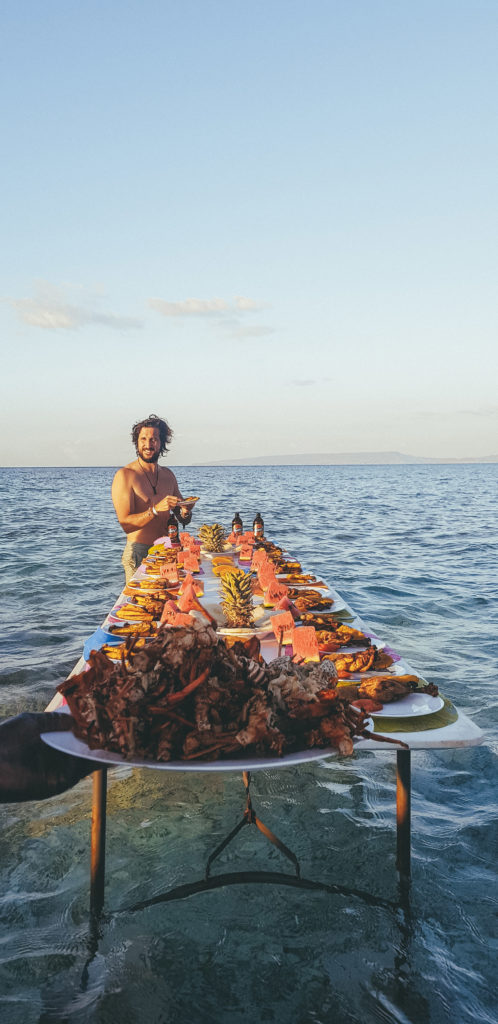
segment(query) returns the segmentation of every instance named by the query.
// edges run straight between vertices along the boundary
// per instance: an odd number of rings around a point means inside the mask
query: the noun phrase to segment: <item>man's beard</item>
[[[160,452],[155,452],[150,456],[146,456],[143,454],[137,452],[139,458],[144,462],[149,464],[157,462],[160,456]]]

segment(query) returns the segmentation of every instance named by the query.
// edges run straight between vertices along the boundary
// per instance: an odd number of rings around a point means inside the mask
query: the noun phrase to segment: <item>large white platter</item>
[[[373,717],[399,718],[410,717],[416,717],[435,713],[444,707],[444,700],[441,696],[433,697],[424,693],[409,694],[397,701],[384,704],[383,709],[377,712],[372,712]]]
[[[208,551],[201,544],[201,555],[211,561],[219,557],[236,554],[236,549],[229,541],[225,542],[221,551]],[[238,566],[234,560],[234,568],[238,568]]]
[[[49,732],[41,734],[41,739],[49,746],[64,753],[96,762],[96,768],[112,765],[128,765],[132,767],[150,768],[173,771],[204,772],[236,771],[281,768],[310,762],[339,754],[338,750],[334,748],[316,749],[293,753],[280,757],[245,758],[204,762],[202,760],[161,762],[142,759],[127,759],[117,753],[100,750],[92,750],[83,742],[75,737],[71,731],[65,732]],[[365,727],[370,727],[370,723],[366,722]]]
[[[320,591],[324,591],[328,594],[332,593],[328,584],[323,581],[320,581],[318,576],[316,582],[310,581],[302,581],[286,582],[285,576],[290,574],[277,573],[276,576],[277,580],[290,588],[299,589],[305,588],[308,589],[314,589]]]
[[[248,638],[254,636],[260,639],[268,636],[269,635],[273,636],[271,626],[263,627],[255,627],[251,628],[247,627],[234,627],[218,626],[216,633],[221,636]]]

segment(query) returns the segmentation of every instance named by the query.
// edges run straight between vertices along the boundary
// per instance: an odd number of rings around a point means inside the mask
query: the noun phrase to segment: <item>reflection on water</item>
[[[340,590],[371,626],[488,731],[482,748],[413,753],[413,881],[409,906],[401,900],[395,869],[395,755],[385,751],[252,774],[251,793],[255,812],[298,858],[303,879],[322,884],[318,889],[250,880],[274,873],[296,878],[292,864],[253,827],[242,828],[211,867],[212,878],[237,875],[241,883],[205,889],[207,859],[241,819],[247,802],[240,773],[209,775],[115,768],[109,772],[106,902],[103,917],[93,932],[88,911],[91,780],[47,802],[1,807],[0,984],[2,1022],[192,1022],[383,1022],[496,1022],[495,971],[490,946],[496,915],[494,852],[498,846],[496,779],[496,466],[312,467],[178,469],[177,474],[186,491],[202,495],[195,520],[229,522],[237,508],[247,522],[261,509],[269,533]],[[4,714],[45,705],[120,588],[122,539],[108,503],[112,470],[0,470],[1,511],[12,501],[22,514],[23,546],[10,518],[4,525],[4,623],[0,680]],[[128,910],[174,889],[178,898]],[[49,517],[54,529],[40,533],[40,515]],[[181,887],[197,882],[200,890],[186,897]]]

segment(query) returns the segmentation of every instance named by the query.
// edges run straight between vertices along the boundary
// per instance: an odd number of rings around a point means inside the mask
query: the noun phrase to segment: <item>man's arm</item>
[[[179,489],[178,483],[173,473],[169,471],[174,482],[173,486],[171,489],[174,496],[178,498],[178,504],[173,510],[176,517],[183,526],[187,525],[191,522],[192,516],[192,509],[181,505],[183,498]]]
[[[147,525],[154,517],[152,506],[139,513],[132,512],[134,493],[130,474],[123,468],[116,473],[113,480],[111,494],[117,517],[120,524],[125,533],[132,533]],[[177,505],[179,498],[175,495],[169,495],[157,502],[154,506],[157,512],[169,511]]]
[[[95,763],[54,750],[39,738],[42,732],[67,731],[75,724],[70,715],[55,712],[35,713],[26,712],[0,723],[0,802],[17,802],[44,799],[62,793],[98,767]]]
[[[179,489],[176,477],[172,474],[174,481],[174,487],[172,488],[172,492],[178,499],[178,504],[173,510],[174,514],[182,526],[186,526],[191,522],[192,516],[192,510],[185,506],[180,505],[183,498]]]

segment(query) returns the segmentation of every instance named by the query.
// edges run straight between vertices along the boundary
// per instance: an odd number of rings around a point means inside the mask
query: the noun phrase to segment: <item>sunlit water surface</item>
[[[61,1021],[136,1024],[295,1022],[299,1024],[387,1022],[497,1022],[496,954],[497,748],[497,465],[380,467],[177,468],[182,491],[201,495],[195,522],[229,522],[237,509],[248,524],[258,510],[264,515],[267,534],[332,583],[371,626],[483,728],[486,740],[481,747],[413,754],[412,835],[413,877],[409,909],[400,905],[395,866],[395,756],[388,751],[254,774],[251,789],[256,812],[299,857],[303,877],[372,893],[378,904],[354,896],[259,884],[230,886],[131,913],[125,907],[203,877],[208,856],[241,817],[246,802],[240,774],[210,775],[112,769],[109,784],[106,905],[98,937],[90,934],[88,909],[91,784],[87,779],[63,796],[48,801],[1,807],[0,990],[2,1024]],[[2,518],[2,658],[0,680],[3,716],[44,707],[121,589],[123,536],[113,516],[109,492],[113,469],[0,469],[0,514]],[[212,872],[293,870],[255,828],[245,828],[221,856]]]

